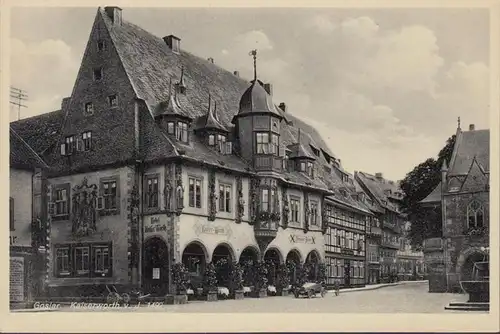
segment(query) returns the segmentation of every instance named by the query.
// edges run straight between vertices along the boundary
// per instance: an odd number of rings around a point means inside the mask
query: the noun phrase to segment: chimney
[[[108,6],[104,8],[104,9],[108,17],[112,20],[113,24],[113,26],[120,26],[122,23],[122,10],[120,7],[114,6]]]
[[[62,111],[66,110],[68,106],[71,99],[71,97],[66,97],[62,99],[61,105],[61,109]]]
[[[269,95],[272,96],[273,94],[273,87],[271,83],[266,83],[265,85],[264,83],[264,88]]]
[[[179,53],[180,51],[180,41],[182,40],[174,35],[169,35],[164,37],[163,38],[163,39],[169,48],[175,53]]]
[[[287,110],[287,107],[285,103],[283,102],[282,101],[279,105],[279,108],[284,112],[288,111]]]
[[[475,129],[475,125],[474,124],[470,124],[469,127],[469,131],[474,131]]]
[[[211,57],[210,56],[207,60],[211,63],[213,64],[214,63],[214,59]]]
[[[239,77],[239,71],[234,71],[233,74],[238,77]]]
[[[383,174],[381,172],[377,172],[375,175],[376,178],[380,180],[381,179],[383,179]]]

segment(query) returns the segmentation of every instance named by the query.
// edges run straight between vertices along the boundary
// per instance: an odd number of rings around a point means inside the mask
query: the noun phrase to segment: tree
[[[400,186],[405,195],[402,204],[402,209],[408,216],[411,227],[408,236],[413,247],[421,247],[424,239],[442,236],[442,224],[441,209],[439,206],[434,208],[424,208],[419,202],[428,196],[441,181],[441,168],[444,160],[449,165],[455,141],[455,134],[446,141],[446,145],[440,151],[437,158],[430,158],[418,165],[401,181]]]

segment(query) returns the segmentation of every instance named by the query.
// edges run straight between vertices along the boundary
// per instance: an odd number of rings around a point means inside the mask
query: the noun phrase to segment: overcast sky
[[[475,123],[477,128],[488,128],[489,107],[489,18],[487,9],[355,9],[337,8],[309,9],[206,9],[124,8],[122,17],[161,37],[172,33],[181,38],[181,47],[203,58],[213,57],[217,64],[231,71],[238,69],[243,77],[251,78],[252,60],[248,53],[252,49],[258,48],[258,69],[260,80],[274,84],[274,103],[286,102],[291,113],[310,122],[319,129],[334,152],[348,171],[382,172],[386,178],[401,179],[417,164],[437,154],[447,140],[456,130],[458,115],[462,120],[462,128],[467,128],[469,123]],[[29,96],[28,109],[22,109],[22,118],[59,109],[62,98],[70,95],[96,12],[96,8],[24,8],[11,11],[11,55],[12,85],[27,91]],[[17,109],[10,109],[11,121],[17,118]]]

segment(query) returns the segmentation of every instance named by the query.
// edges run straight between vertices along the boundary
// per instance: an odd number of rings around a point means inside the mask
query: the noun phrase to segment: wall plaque
[[[155,216],[151,217],[150,218],[149,223],[146,219],[146,223],[144,227],[144,233],[148,233],[165,232],[167,231],[167,225],[166,223],[161,221],[160,217]]]
[[[10,260],[10,301],[19,302],[24,301],[24,257],[11,257]]]
[[[230,227],[227,226],[211,224],[212,223],[205,224],[199,223],[194,226],[194,229],[197,236],[201,235],[202,234],[208,234],[225,236],[229,237],[232,235],[232,231]]]
[[[289,239],[290,242],[293,243],[313,244],[315,244],[315,241],[316,237],[312,236],[301,236],[293,234],[290,234]]]

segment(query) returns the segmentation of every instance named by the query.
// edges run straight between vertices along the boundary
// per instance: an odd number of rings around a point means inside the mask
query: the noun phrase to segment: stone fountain
[[[464,303],[452,303],[444,309],[451,310],[478,311],[489,311],[489,261],[487,261],[487,256],[489,249],[482,247],[481,249],[485,254],[484,261],[474,263],[472,274],[472,280],[460,281],[460,285],[463,291],[469,295],[468,301]]]

